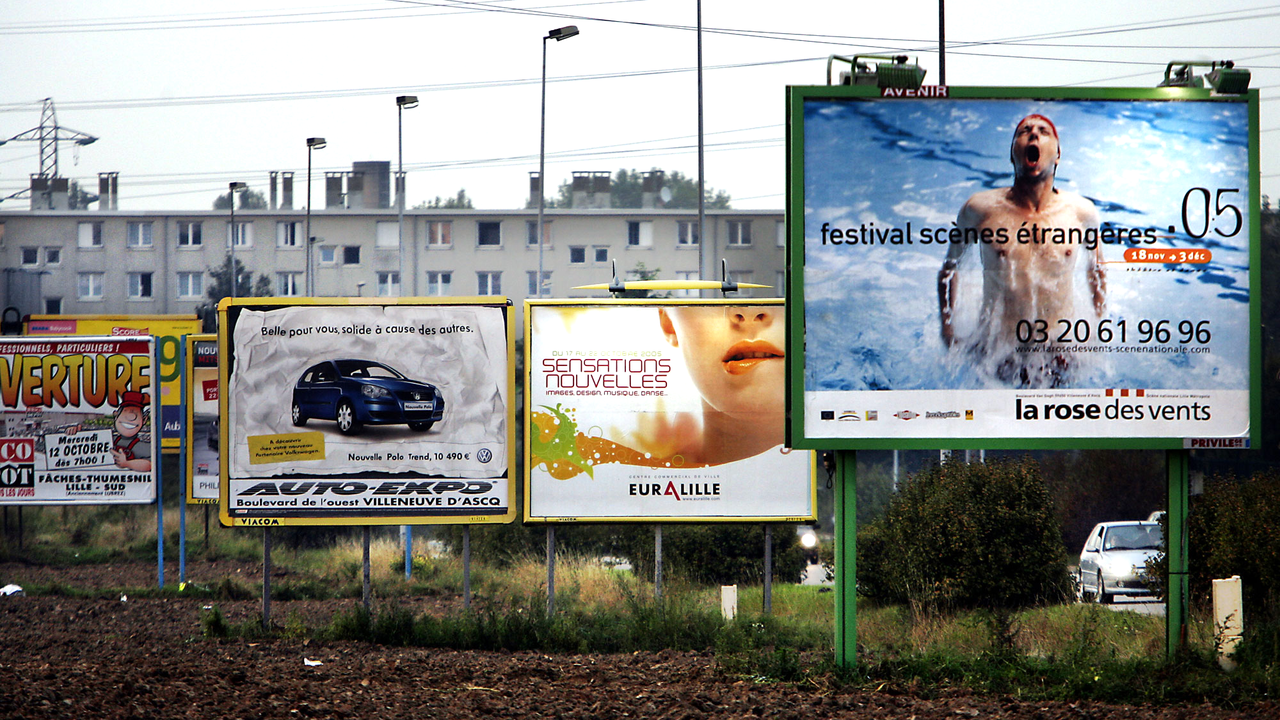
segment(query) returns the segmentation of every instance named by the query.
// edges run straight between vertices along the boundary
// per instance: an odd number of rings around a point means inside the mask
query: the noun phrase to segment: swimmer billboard
[[[225,299],[219,306],[219,383],[220,519],[227,525],[334,525],[476,523],[508,522],[514,519],[514,484],[509,465],[509,448],[514,447],[511,413],[514,378],[512,321],[505,298],[453,299],[449,301],[343,298],[282,303],[280,298]]]
[[[0,337],[0,397],[3,409],[0,431],[0,505],[71,505],[146,504],[156,500],[155,465],[159,459],[159,448],[153,441],[152,419],[157,408],[152,377],[154,342],[152,338],[87,337],[37,338]]]
[[[171,314],[151,315],[32,315],[24,318],[24,335],[88,335],[122,337],[149,335],[155,337],[160,356],[159,381],[160,436],[163,453],[177,453],[184,431],[182,426],[179,352],[183,335],[200,332],[202,323],[195,315]]]
[[[1260,416],[1258,318],[1259,259],[1258,91],[1231,97],[1195,89],[922,88],[906,97],[863,87],[789,88],[790,191],[788,200],[789,438],[795,447],[850,448],[1247,448]]]
[[[216,334],[185,335],[186,429],[186,495],[188,504],[218,504],[219,490],[218,354]]]
[[[629,521],[805,521],[815,517],[813,454],[784,447],[784,308],[782,300],[720,301],[625,300],[533,301],[526,302],[526,522]]]

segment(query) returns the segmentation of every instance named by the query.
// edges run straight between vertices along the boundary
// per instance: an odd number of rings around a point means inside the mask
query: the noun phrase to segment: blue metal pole
[[[186,524],[187,516],[186,489],[190,482],[187,472],[188,464],[187,460],[189,450],[187,441],[190,428],[187,424],[188,396],[188,384],[189,380],[186,370],[186,355],[187,335],[182,335],[180,339],[179,355],[180,389],[180,412],[182,431],[179,441],[179,474],[181,491],[179,501],[180,524],[179,545],[179,590],[184,589],[186,581]]]
[[[405,558],[405,580],[411,579],[412,573],[412,558],[413,536],[413,526],[408,524],[405,528],[404,556]]]
[[[164,528],[162,483],[163,469],[163,419],[151,417],[153,470],[155,478],[155,484],[157,519],[158,587],[164,588]],[[160,365],[159,348],[153,337],[151,374],[153,392],[159,393],[159,371]]]

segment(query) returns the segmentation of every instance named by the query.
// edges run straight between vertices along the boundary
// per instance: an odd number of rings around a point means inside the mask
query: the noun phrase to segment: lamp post
[[[312,251],[313,239],[311,232],[310,218],[312,201],[311,194],[312,158],[312,150],[323,149],[327,144],[324,138],[320,137],[306,138],[306,143],[308,151],[307,192],[305,232],[306,236],[305,243],[305,260],[306,264],[305,279],[305,293],[310,297],[314,296],[313,263]]]
[[[405,179],[403,167],[403,125],[402,116],[404,110],[418,107],[418,96],[404,95],[396,98],[398,122],[398,169],[396,183],[398,214],[398,245],[401,287],[401,295],[405,286],[405,277],[403,239],[403,232]]]
[[[552,39],[560,41],[579,35],[579,29],[575,26],[571,25],[551,30],[542,40],[541,114],[538,195],[538,213],[535,237],[538,247],[538,270],[536,280],[536,297],[541,298],[543,291],[544,216],[545,202],[545,150],[546,108],[546,76],[547,40]]]
[[[237,239],[235,216],[235,202],[237,194],[248,189],[247,183],[241,182],[230,182],[228,195],[230,208],[229,241],[230,271],[231,291],[229,295],[233,298],[237,296],[238,276],[236,265],[235,250]]]

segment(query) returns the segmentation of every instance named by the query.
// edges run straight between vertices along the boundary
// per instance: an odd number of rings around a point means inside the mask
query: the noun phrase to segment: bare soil
[[[201,638],[200,614],[209,600],[123,598],[114,595],[92,599],[65,597],[0,597],[0,718],[476,718],[892,718],[906,720],[977,718],[1057,720],[1278,718],[1280,707],[1272,704],[1236,710],[1205,706],[1118,706],[1089,702],[1028,702],[956,691],[920,696],[895,687],[860,692],[813,681],[799,685],[759,682],[725,673],[710,654],[668,652],[621,655],[556,655],[390,648],[355,642],[322,642],[293,639],[217,641]],[[62,584],[83,589],[155,585],[156,567],[142,564],[53,568],[0,563],[0,584]],[[312,627],[324,623],[352,600],[273,602],[271,615],[278,624],[294,613]],[[187,576],[209,582],[229,576],[260,584],[260,568],[226,563],[190,565]],[[218,601],[229,623],[261,618],[261,601]],[[457,598],[397,598],[418,611],[445,611]],[[176,584],[176,566],[165,579]]]

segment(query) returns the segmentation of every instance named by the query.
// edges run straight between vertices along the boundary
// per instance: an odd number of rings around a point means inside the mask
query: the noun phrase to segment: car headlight
[[[367,397],[372,399],[389,397],[390,393],[384,388],[374,385],[362,385],[362,394]]]

